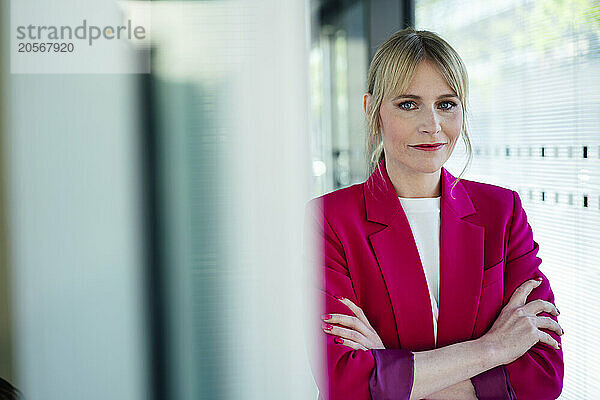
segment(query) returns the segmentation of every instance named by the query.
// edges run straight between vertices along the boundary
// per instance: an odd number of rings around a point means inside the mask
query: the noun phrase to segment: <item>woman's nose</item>
[[[420,132],[425,133],[438,133],[441,129],[439,117],[435,111],[431,110],[423,110],[421,118],[422,118],[419,129]]]

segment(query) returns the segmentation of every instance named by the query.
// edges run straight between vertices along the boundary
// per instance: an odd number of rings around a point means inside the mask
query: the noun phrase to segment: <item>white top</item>
[[[410,198],[398,197],[407,217],[418,251],[425,275],[429,291],[433,317],[434,336],[437,347],[437,327],[439,298],[440,240],[440,197],[432,198]]]

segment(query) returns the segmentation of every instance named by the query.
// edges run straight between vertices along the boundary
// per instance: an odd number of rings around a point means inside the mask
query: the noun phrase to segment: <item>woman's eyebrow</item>
[[[419,96],[414,95],[410,94],[402,94],[398,96],[391,100],[393,101],[397,100],[401,98],[406,98],[421,99],[421,97]],[[455,98],[459,97],[455,94],[450,94],[452,93],[447,94],[439,95],[438,100],[444,98]]]

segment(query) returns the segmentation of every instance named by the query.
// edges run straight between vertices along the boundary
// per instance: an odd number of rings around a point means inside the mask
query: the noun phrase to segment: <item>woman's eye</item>
[[[449,110],[453,109],[456,105],[457,104],[451,101],[445,101],[441,103],[440,104],[440,108],[441,106],[442,110]]]
[[[398,106],[400,109],[407,110],[407,111],[412,109],[411,106],[411,105],[415,103],[411,101],[408,101],[400,103],[399,102]]]

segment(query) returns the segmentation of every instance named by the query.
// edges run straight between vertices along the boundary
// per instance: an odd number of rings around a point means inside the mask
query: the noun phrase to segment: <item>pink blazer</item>
[[[413,352],[435,348],[432,314],[426,280],[408,221],[385,168],[385,159],[366,182],[332,192],[311,201],[312,227],[318,229],[323,245],[321,262],[322,278],[319,287],[323,313],[353,314],[335,295],[347,297],[361,307],[387,349],[364,351],[334,343],[331,335],[319,332],[324,358],[311,361],[320,392],[320,398],[351,400],[384,399],[408,399],[413,383]],[[539,268],[541,259],[518,194],[514,191],[493,185],[461,179],[450,194],[451,186],[455,178],[443,167],[441,177],[440,284],[438,328],[438,347],[477,338],[489,329],[515,289],[526,280],[541,276],[544,282],[529,295],[528,300],[543,299],[553,303],[554,297],[548,280]],[[564,369],[562,352],[539,342],[520,358],[509,364],[498,367],[472,378],[478,398],[533,400],[555,399],[561,394]],[[561,338],[550,330],[544,330],[559,342]]]

